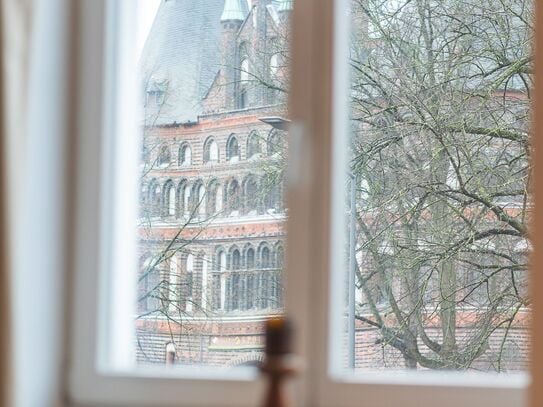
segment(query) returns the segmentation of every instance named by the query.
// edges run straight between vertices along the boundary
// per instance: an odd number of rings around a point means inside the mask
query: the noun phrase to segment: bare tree
[[[375,0],[356,0],[353,6],[356,20],[351,59],[353,73],[352,104],[353,155],[352,168],[358,179],[358,286],[364,293],[357,318],[380,331],[378,343],[395,348],[410,368],[503,370],[519,368],[513,364],[515,340],[512,327],[520,325],[520,316],[530,306],[526,288],[527,280],[528,222],[531,208],[529,127],[531,74],[532,4],[526,0],[475,0],[455,1],[405,0],[394,2]]]

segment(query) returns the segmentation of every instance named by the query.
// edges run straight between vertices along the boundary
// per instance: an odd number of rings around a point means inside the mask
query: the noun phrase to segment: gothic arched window
[[[251,133],[248,138],[247,145],[247,159],[249,159],[261,153],[261,149],[260,138],[259,134],[256,132],[251,132]]]
[[[273,156],[278,155],[282,152],[283,148],[283,140],[281,134],[277,131],[272,131],[268,138],[267,145],[267,155],[269,156]]]
[[[241,258],[240,253],[238,249],[234,249],[232,252],[231,257],[231,269],[235,271],[235,270],[239,270],[241,265]]]
[[[228,188],[228,199],[229,209],[231,212],[235,211],[239,211],[241,204],[241,196],[239,183],[235,180],[233,180],[229,183]]]
[[[183,213],[187,216],[190,212],[190,208],[191,190],[190,186],[188,184],[184,184],[181,188],[181,194]]]
[[[163,213],[168,216],[175,216],[176,212],[176,197],[175,188],[173,182],[169,181],[164,185],[164,199],[163,197],[164,204],[164,208]]]
[[[226,270],[226,256],[225,252],[221,250],[218,254],[217,257],[217,271],[222,271]]]
[[[205,163],[210,162],[215,163],[219,162],[219,151],[218,146],[216,142],[213,138],[210,138],[205,142],[204,147],[203,162]]]
[[[170,149],[169,147],[164,145],[160,148],[157,163],[159,167],[166,167],[170,165],[171,161],[171,154]]]
[[[179,154],[179,165],[182,166],[188,166],[192,164],[192,152],[190,146],[187,144],[183,144],[180,149]]]
[[[254,212],[255,214],[258,209],[258,185],[256,180],[254,176],[249,176],[245,181],[244,189],[245,201],[245,212],[248,213]]]
[[[159,184],[154,182],[151,186],[150,189],[150,197],[149,201],[150,205],[150,211],[153,216],[155,216],[160,215],[161,203],[161,188]]]
[[[264,246],[261,251],[261,268],[270,268],[270,251],[268,247]]]
[[[198,207],[198,214],[200,215],[204,215],[206,211],[205,194],[205,190],[204,185],[200,184],[197,189],[197,196],[196,194],[198,201],[197,203]]]
[[[276,256],[275,262],[276,268],[281,269],[283,268],[284,260],[284,250],[282,246],[278,246],[276,250]]]
[[[247,269],[254,269],[255,265],[255,252],[253,248],[249,248],[246,253],[246,265]]]
[[[229,139],[227,143],[227,160],[232,161],[238,161],[240,157],[240,153],[239,144],[237,139],[233,134]]]

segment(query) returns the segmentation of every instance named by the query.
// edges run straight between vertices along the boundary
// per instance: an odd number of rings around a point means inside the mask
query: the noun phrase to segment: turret
[[[236,41],[239,30],[248,13],[246,0],[226,0],[221,18],[221,25],[222,29],[221,36],[221,46],[222,50],[221,63],[222,78],[224,93],[224,108],[228,109],[232,109],[236,107],[235,93],[238,74],[237,42]]]

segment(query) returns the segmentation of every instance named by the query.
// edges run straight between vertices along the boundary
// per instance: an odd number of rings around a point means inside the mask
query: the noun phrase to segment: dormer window
[[[154,79],[151,79],[147,88],[145,104],[147,106],[152,106],[154,103],[154,106],[158,107],[162,106],[165,102],[167,86],[169,85],[167,80],[158,81]]]
[[[156,91],[154,97],[155,95],[155,103],[157,106],[161,106],[164,104],[165,98],[165,92],[161,91]]]

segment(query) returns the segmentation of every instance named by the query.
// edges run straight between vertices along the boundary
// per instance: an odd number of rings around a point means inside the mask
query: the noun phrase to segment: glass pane
[[[342,363],[358,370],[468,370],[488,372],[512,372],[528,369],[530,301],[528,294],[529,223],[532,204],[529,132],[531,93],[533,82],[531,53],[533,12],[532,0],[450,0],[444,1],[422,0],[353,0],[350,53],[350,157],[346,187],[347,230],[349,235],[344,277],[347,282],[344,299],[345,336]]]
[[[139,36],[144,39],[139,65],[143,117],[139,118],[143,136],[140,163],[140,207],[137,225],[139,240],[137,257],[139,261],[134,353],[139,364],[231,366],[255,364],[263,358],[263,319],[282,313],[283,293],[281,278],[285,245],[284,168],[287,138],[288,39],[292,1],[211,0],[207,1],[163,1],[141,0],[139,13],[149,21],[143,25]]]

